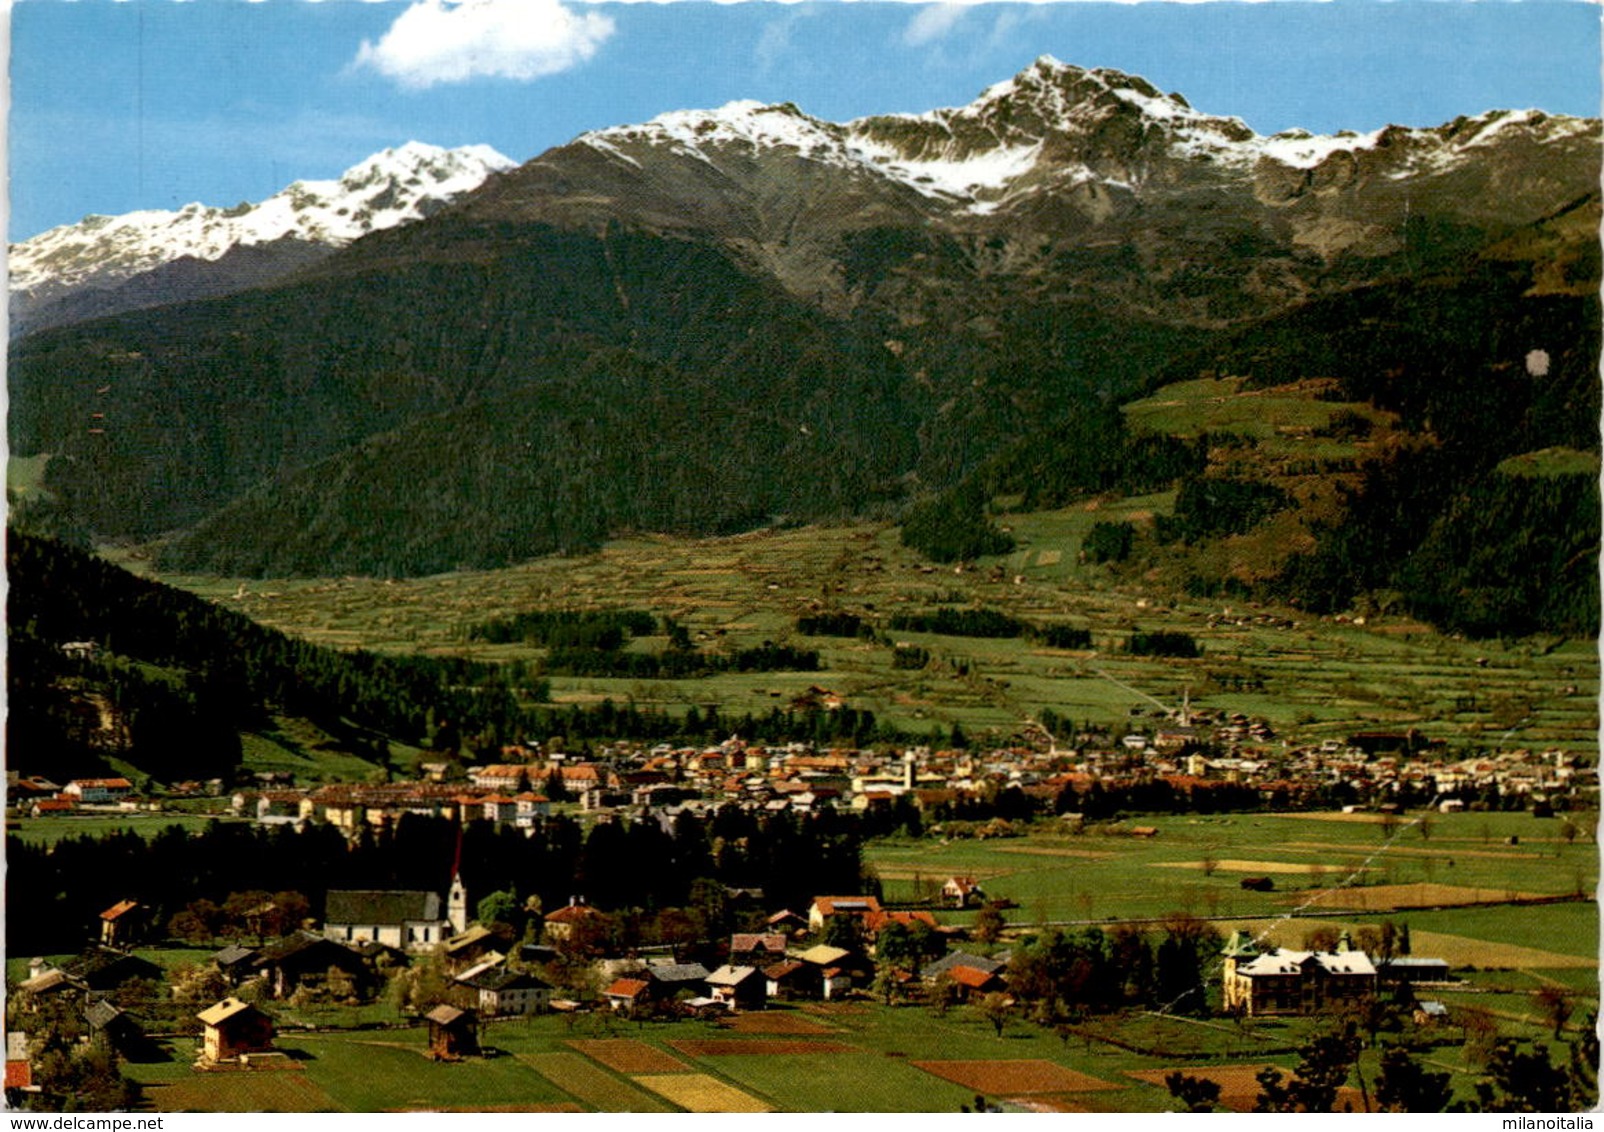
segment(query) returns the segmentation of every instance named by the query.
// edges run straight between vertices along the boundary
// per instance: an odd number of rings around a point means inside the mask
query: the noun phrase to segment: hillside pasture
[[[533,609],[641,609],[680,620],[699,647],[753,647],[765,639],[819,650],[819,672],[734,673],[684,681],[554,677],[552,692],[558,702],[594,703],[604,698],[677,712],[716,701],[725,712],[766,714],[815,683],[917,736],[961,724],[969,735],[1005,738],[1047,707],[1069,720],[1126,726],[1133,708],[1190,697],[1194,704],[1268,719],[1280,734],[1312,740],[1411,724],[1448,741],[1566,747],[1588,755],[1597,750],[1597,656],[1587,641],[1472,642],[1449,639],[1405,618],[1372,614],[1362,623],[1228,601],[1177,600],[1077,562],[1081,540],[1096,522],[1164,511],[1162,498],[1092,501],[1057,511],[1003,517],[1021,543],[1013,553],[967,567],[937,569],[900,545],[896,528],[866,524],[764,531],[721,539],[636,538],[615,540],[591,555],[540,559],[498,571],[467,571],[425,578],[251,580],[172,576],[163,579],[314,642],[408,654],[418,651],[490,660],[539,659],[544,650],[523,644],[492,645],[468,639],[473,625]],[[1074,624],[1092,632],[1093,651],[1048,650],[1031,641],[897,633],[888,636],[927,647],[933,659],[923,670],[895,670],[887,641],[801,636],[795,618],[827,608],[856,613],[882,628],[892,614],[940,606],[984,606],[1032,624]],[[1129,656],[1122,646],[1134,628],[1182,631],[1197,639],[1203,655],[1194,661]],[[267,761],[287,758],[264,749],[252,752]]]

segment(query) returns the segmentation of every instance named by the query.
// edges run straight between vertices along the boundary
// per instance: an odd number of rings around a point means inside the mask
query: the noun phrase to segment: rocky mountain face
[[[1155,378],[1231,365],[1269,370],[1298,343],[1299,312],[1384,309],[1401,295],[1422,315],[1392,322],[1363,351],[1366,380],[1443,356],[1431,343],[1465,340],[1455,380],[1501,381],[1507,327],[1575,328],[1572,341],[1543,344],[1555,358],[1586,359],[1595,312],[1600,123],[1530,111],[1492,111],[1427,130],[1390,127],[1364,134],[1259,136],[1238,120],[1210,116],[1132,76],[1042,60],[960,108],[828,123],[787,105],[740,103],[589,133],[495,177],[425,218],[365,235],[264,287],[32,335],[12,347],[11,441],[17,455],[49,454],[46,483],[65,513],[101,536],[166,537],[165,562],[186,569],[241,573],[426,572],[590,545],[616,530],[731,531],[779,521],[890,513],[909,499],[953,486],[1009,445],[1051,446],[1054,425],[1127,399]],[[1281,369],[1318,364],[1332,378],[1358,354],[1302,354]],[[1425,322],[1439,309],[1477,322],[1474,336]],[[364,195],[370,217],[398,210]]]
[[[916,233],[919,245],[950,248],[965,282],[1044,278],[1054,288],[1091,288],[1101,298],[1163,320],[1210,325],[1261,314],[1376,274],[1420,243],[1426,225],[1442,236],[1465,228],[1471,242],[1532,223],[1594,189],[1599,162],[1597,122],[1527,111],[1493,111],[1428,130],[1391,127],[1366,133],[1257,135],[1238,119],[1209,116],[1137,77],[1106,69],[1085,70],[1045,58],[961,108],[829,123],[790,106],[735,102],[718,110],[673,112],[646,123],[589,133],[528,163],[465,203],[467,216],[598,227],[610,223],[719,241],[802,299],[841,313],[878,299],[910,319],[931,315],[940,304],[916,252],[894,265],[908,270],[866,280],[852,268],[869,233]]]
[[[178,211],[145,210],[114,217],[91,215],[77,223],[52,229],[9,247],[12,335],[127,310],[222,294],[273,281],[369,233],[420,219],[516,164],[486,146],[449,149],[413,142],[373,155],[332,181],[298,181],[263,202],[219,208],[193,203]]]

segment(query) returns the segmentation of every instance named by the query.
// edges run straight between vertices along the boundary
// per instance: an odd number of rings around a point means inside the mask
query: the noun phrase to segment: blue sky
[[[1600,7],[1578,0],[1333,0],[1313,2],[926,4],[896,2],[593,3],[588,0],[17,0],[11,10],[10,239],[20,239],[87,214],[259,200],[298,178],[330,178],[374,151],[413,139],[444,145],[486,143],[521,161],[588,129],[744,98],[792,102],[828,119],[962,104],[1045,53],[1082,66],[1110,66],[1142,75],[1208,113],[1239,116],[1262,134],[1301,125],[1318,133],[1399,123],[1426,126],[1498,106],[1597,116],[1600,109]]]

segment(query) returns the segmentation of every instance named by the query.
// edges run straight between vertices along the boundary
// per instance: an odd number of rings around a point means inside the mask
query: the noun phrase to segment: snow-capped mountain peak
[[[221,208],[192,203],[176,211],[143,210],[116,216],[92,215],[75,224],[58,227],[10,247],[11,292],[40,296],[87,284],[107,287],[185,256],[216,261],[232,248],[269,244],[286,238],[339,248],[365,234],[419,219],[516,164],[486,145],[448,149],[414,141],[373,154],[335,179],[297,181],[260,203]]]
[[[1596,123],[1527,111],[1496,111],[1430,129],[1390,126],[1364,133],[1345,131],[1324,137],[1299,129],[1261,136],[1239,118],[1212,115],[1193,108],[1180,94],[1163,92],[1144,78],[1108,68],[1081,69],[1045,54],[1014,76],[992,85],[966,105],[915,113],[880,114],[839,123],[814,118],[790,103],[731,102],[715,110],[683,110],[662,114],[642,124],[615,127],[582,135],[577,141],[637,169],[662,154],[695,160],[722,172],[733,157],[778,152],[912,190],[935,205],[986,215],[1020,196],[1094,183],[1127,192],[1184,179],[1252,179],[1262,170],[1307,171],[1342,153],[1381,166],[1375,175],[1390,179],[1446,171],[1469,160],[1477,149],[1519,133],[1542,144],[1597,129]]]

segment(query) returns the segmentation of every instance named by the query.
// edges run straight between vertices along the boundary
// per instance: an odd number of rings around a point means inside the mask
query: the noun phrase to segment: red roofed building
[[[122,900],[100,914],[102,944],[113,947],[127,946],[142,933],[146,919],[144,906],[133,900]]]
[[[544,920],[544,931],[551,941],[564,941],[572,939],[577,929],[586,923],[601,917],[604,914],[583,903],[574,902],[547,915]]]
[[[634,978],[618,978],[601,993],[612,1011],[628,1013],[636,1009],[645,1001],[650,985],[647,980]]]
[[[838,915],[845,915],[864,919],[871,914],[879,914],[883,911],[877,898],[871,895],[853,896],[820,896],[815,898],[809,910],[808,923],[812,930],[821,930],[830,919]]]
[[[963,965],[957,965],[950,968],[946,974],[952,985],[959,1001],[964,1001],[974,996],[1002,990],[1005,985],[998,974]]]
[[[514,793],[524,788],[526,784],[526,768],[520,765],[508,764],[500,764],[468,769],[468,776],[473,785],[484,790]]]
[[[4,1088],[8,1096],[8,1105],[13,1107],[11,1093],[36,1091],[33,1085],[27,1047],[27,1034],[20,1032],[7,1032],[6,1037],[6,1055]]]
[[[922,911],[880,911],[867,913],[863,919],[863,926],[870,935],[877,935],[892,924],[897,924],[910,930],[917,924],[922,924],[934,930],[940,926],[931,912]]]
[[[95,778],[71,780],[62,792],[84,803],[101,804],[118,802],[129,796],[133,791],[132,783],[126,778],[117,777],[113,778]]]

